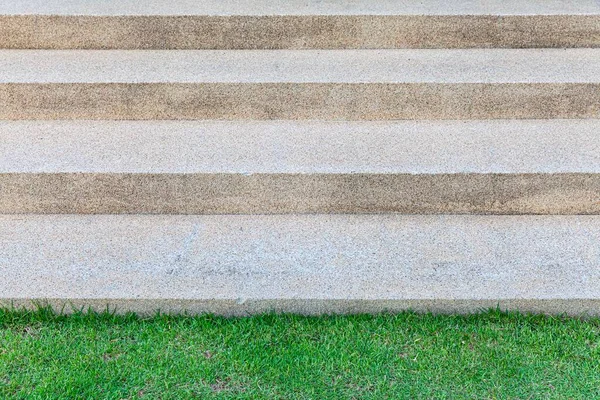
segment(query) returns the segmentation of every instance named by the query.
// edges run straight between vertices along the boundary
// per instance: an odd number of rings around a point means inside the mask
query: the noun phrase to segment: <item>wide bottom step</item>
[[[600,216],[425,216],[392,214],[388,215],[217,215],[195,216],[107,215],[0,215],[0,302],[4,305],[32,307],[46,302],[66,312],[82,307],[105,308],[149,314],[157,311],[243,315],[267,312],[289,312],[305,314],[381,312],[405,310],[468,313],[491,307],[536,312],[600,315]]]

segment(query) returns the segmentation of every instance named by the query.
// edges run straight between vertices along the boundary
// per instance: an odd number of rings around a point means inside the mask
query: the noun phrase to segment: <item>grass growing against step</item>
[[[150,319],[90,313],[61,317],[41,308],[38,312],[0,311],[0,399],[119,399],[128,398],[165,399],[377,399],[546,398],[600,398],[600,321],[509,314],[493,311],[473,316],[440,316],[405,313],[397,315],[309,317],[272,315],[237,319],[213,317],[176,317],[158,316]]]

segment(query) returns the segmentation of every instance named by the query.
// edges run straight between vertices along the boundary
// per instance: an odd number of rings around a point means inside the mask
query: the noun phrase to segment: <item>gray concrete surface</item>
[[[424,1],[364,0],[343,1],[299,0],[205,0],[151,1],[115,0],[101,1],[79,0],[30,0],[26,1],[0,0],[0,48],[23,49],[270,49],[467,48],[482,47],[525,48],[600,47],[600,2],[593,0],[516,0],[460,1],[428,0]]]
[[[0,213],[173,213],[177,214],[326,213],[486,213],[511,214],[600,214],[600,153],[599,120],[507,121],[396,121],[392,122],[260,121],[128,121],[2,121],[0,128]]]
[[[310,314],[397,311],[471,312],[490,307],[538,312],[600,315],[600,217],[600,189],[600,48],[600,2],[592,0],[393,1],[243,0],[174,1],[0,0],[0,48],[0,72],[0,305],[33,307],[44,302],[67,312],[74,307],[113,308],[147,314],[157,311],[245,315],[271,311]],[[140,49],[131,51],[38,51],[22,49]],[[452,215],[448,214],[518,214],[522,215]],[[275,51],[229,49],[292,49]]]
[[[94,51],[0,51],[0,119],[115,119],[119,120],[184,119],[272,119],[385,120],[402,119],[599,118],[600,112],[600,49],[542,50],[473,50],[274,51]]]
[[[244,315],[269,311],[315,314],[396,311],[408,308],[441,312],[472,312],[488,306],[539,312],[600,315],[600,216],[403,216],[397,215],[213,216],[0,216],[0,297],[3,304],[32,306],[36,302],[50,301],[52,305],[71,312],[71,306],[117,307],[117,312],[134,311],[146,314],[159,309],[166,312],[211,312],[227,315]]]
[[[386,49],[413,48],[527,48],[600,47],[600,11],[593,15],[407,15],[294,15],[270,16],[112,16],[0,15],[0,48],[15,49]]]
[[[296,51],[292,50],[264,51],[122,51],[116,50],[98,51],[52,51],[8,50],[0,51],[0,83],[195,83],[374,83],[431,83],[446,84],[469,83],[542,83],[558,84],[573,83],[600,83],[600,49],[421,49],[417,50],[326,50]]]
[[[600,119],[582,120],[499,120],[477,121],[168,121],[0,121],[0,173],[211,173],[264,174],[283,173],[311,174],[360,173],[389,174],[525,173],[600,173]]]
[[[600,4],[595,0],[465,0],[450,2],[443,0],[400,1],[394,0],[353,0],[347,1],[329,0],[174,0],[167,2],[163,0],[146,0],[142,2],[134,0],[30,0],[24,1],[0,0],[0,14],[11,15],[191,15],[213,15],[217,16],[240,15],[374,15],[420,15],[424,14],[439,15],[552,15],[571,14],[575,15],[600,14]]]

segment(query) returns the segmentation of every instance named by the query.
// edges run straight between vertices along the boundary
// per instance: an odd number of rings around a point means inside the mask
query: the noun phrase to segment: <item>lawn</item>
[[[306,317],[285,315],[230,319],[210,316],[196,317],[157,316],[149,319],[105,314],[83,313],[63,317],[42,309],[35,312],[0,310],[0,398],[5,399],[234,399],[464,399],[548,399],[600,399],[600,321],[501,313],[493,311],[471,316],[441,316],[406,313],[395,315]]]

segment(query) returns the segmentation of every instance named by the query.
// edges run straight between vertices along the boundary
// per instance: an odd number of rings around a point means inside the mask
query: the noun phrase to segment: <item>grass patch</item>
[[[600,398],[600,321],[525,315],[493,311],[471,316],[442,316],[408,313],[394,315],[305,317],[285,315],[230,319],[210,316],[194,317],[157,316],[149,319],[108,314],[82,313],[69,316],[57,315],[43,308],[35,312],[0,310],[0,399],[136,399],[263,399],[459,399],[464,398],[535,399]]]

